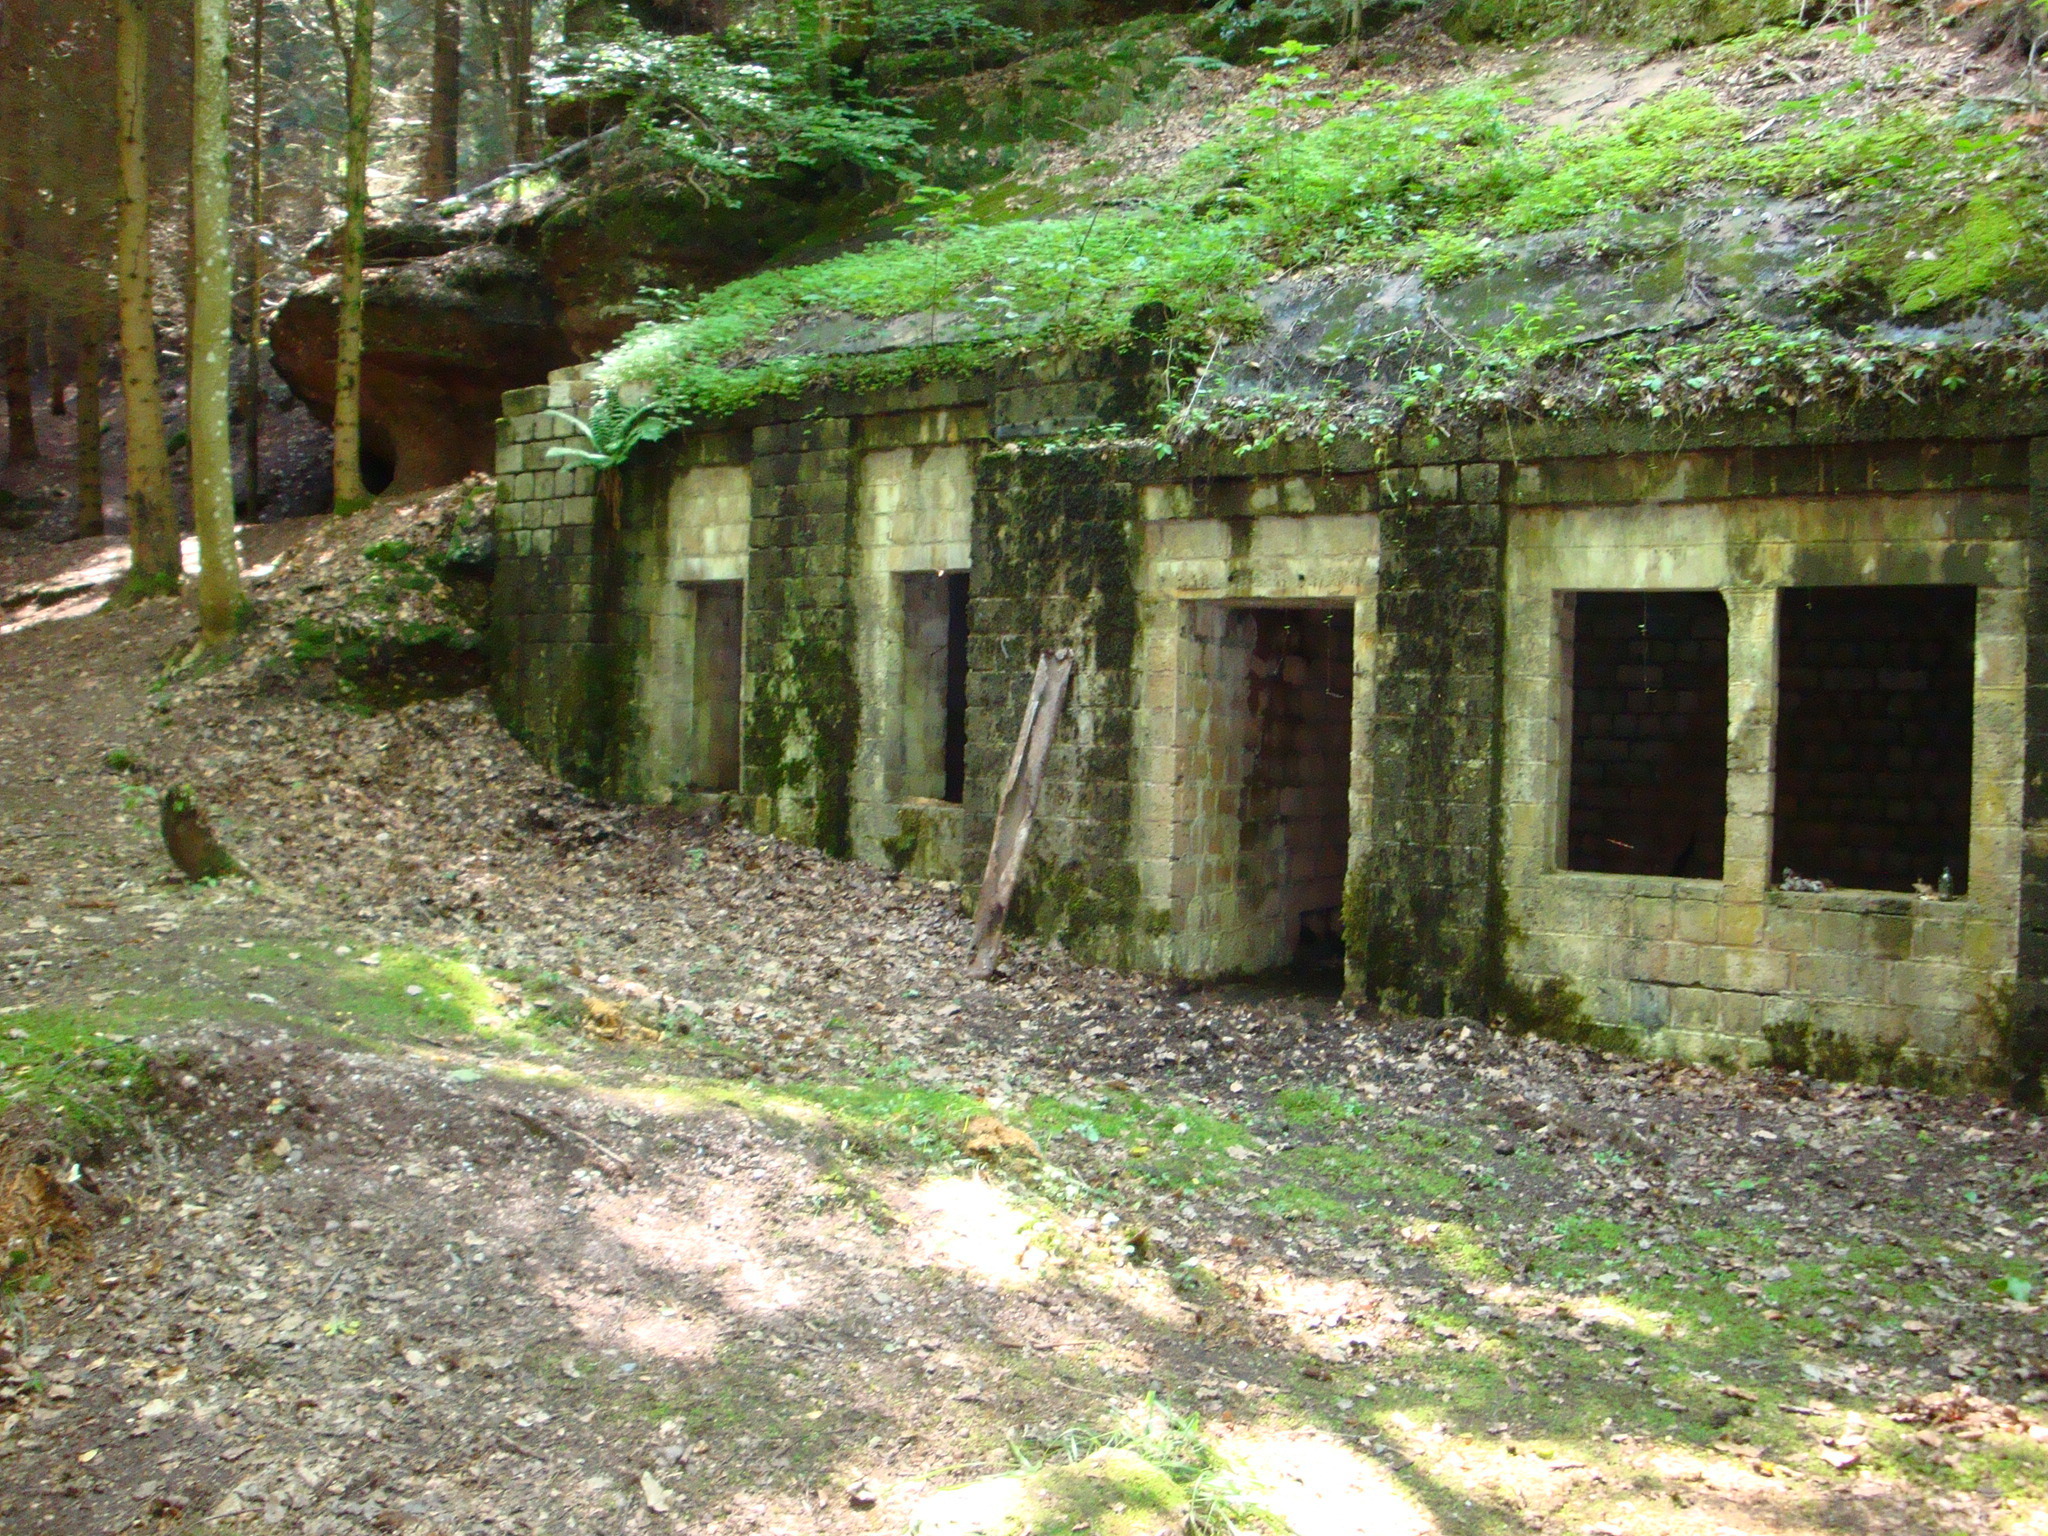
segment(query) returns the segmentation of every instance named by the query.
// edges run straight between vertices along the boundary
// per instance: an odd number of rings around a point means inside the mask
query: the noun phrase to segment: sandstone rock
[[[573,362],[540,266],[533,256],[488,243],[437,254],[371,272],[366,281],[363,385],[364,451],[375,490],[411,491],[494,470],[496,421],[503,391],[543,380],[549,370]],[[322,419],[331,419],[338,280],[330,274],[296,289],[271,324],[274,365],[292,388]]]

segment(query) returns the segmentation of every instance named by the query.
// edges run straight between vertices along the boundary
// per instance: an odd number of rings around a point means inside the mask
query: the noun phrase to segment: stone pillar
[[[2011,1017],[2010,1064],[2016,1097],[2037,1105],[2043,1101],[2043,1070],[2048,1067],[2048,438],[2036,438],[2030,445],[2030,501],[2026,532],[2027,568],[2025,699],[2025,760],[2022,805],[2024,840],[2022,853],[2017,976]]]
[[[549,384],[508,393],[500,422],[495,523],[497,570],[493,581],[490,638],[494,703],[508,730],[554,772],[587,788],[595,788],[602,773],[601,754],[593,747],[604,689],[597,575],[597,476],[588,467],[566,467],[550,453],[556,446],[573,446],[574,428],[555,413],[587,409],[593,387],[568,369]]]
[[[1350,876],[1345,908],[1348,990],[1374,1003],[1433,1016],[1459,1012],[1485,1017],[1497,999],[1503,973],[1503,919],[1499,857],[1505,523],[1498,465],[1476,464],[1457,470],[1433,465],[1417,471],[1410,498],[1381,512],[1376,691],[1370,740],[1373,785],[1367,849]]]
[[[747,672],[741,791],[750,798],[755,829],[802,840],[840,857],[850,852],[851,785],[860,703],[853,657],[853,608],[849,578],[856,527],[852,421],[844,415],[762,425],[754,430],[751,535],[744,653]]]

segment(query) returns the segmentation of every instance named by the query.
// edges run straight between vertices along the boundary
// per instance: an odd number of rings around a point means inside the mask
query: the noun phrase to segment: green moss
[[[1946,1092],[1985,1086],[2007,1086],[2011,1077],[2004,1049],[1989,1053],[1976,1068],[1935,1060],[1907,1046],[1902,1040],[1862,1039],[1819,1026],[1805,1017],[1765,1025],[1762,1031],[1771,1067],[1841,1081],[1857,1081]]]
[[[154,1093],[145,1053],[133,1033],[122,1029],[133,1009],[95,1010],[89,1013],[60,1008],[33,1008],[9,1014],[0,1037],[0,1110],[22,1108],[45,1114],[70,1131],[94,1138],[126,1131],[137,1108]]]
[[[1907,315],[1944,308],[1986,292],[2020,267],[2031,252],[2035,253],[2034,267],[2039,269],[2039,234],[2031,231],[2011,197],[1982,192],[1969,201],[1940,242],[1921,253],[1905,252],[1892,272],[1887,291],[1896,312]]]
[[[1372,80],[1332,96],[1324,84],[1282,85],[1233,109],[1218,133],[1154,183],[1123,185],[1114,209],[1048,209],[1032,191],[1030,217],[972,198],[848,256],[759,275],[706,294],[686,319],[633,333],[601,367],[607,385],[647,385],[677,425],[828,382],[855,389],[923,373],[969,372],[1024,353],[1142,342],[1190,376],[1218,339],[1247,335],[1262,324],[1250,298],[1265,277],[1319,261],[1382,271],[1410,267],[1442,285],[1477,274],[1507,240],[1665,209],[1687,194],[1823,195],[1876,209],[1860,230],[1846,229],[1831,273],[1815,273],[1814,295],[1874,293],[1898,314],[1946,313],[2048,276],[2041,172],[2013,138],[1909,105],[1892,108],[1825,95],[1738,113],[1698,87],[1668,91],[1602,124],[1553,129],[1519,127],[1511,111],[1515,81],[1498,78],[1406,93]],[[1528,315],[1414,370],[1378,401],[1344,401],[1336,385],[1291,400],[1256,394],[1178,409],[1175,432],[1352,431],[1395,433],[1410,419],[1529,405],[1537,415],[1596,409],[1653,415],[1777,399],[1796,372],[1800,390],[1872,388],[1886,368],[1928,370],[1923,351],[1783,322],[1721,327],[1703,336],[1626,335],[1587,345],[1592,320]],[[878,358],[841,351],[845,323],[929,314],[932,341]],[[1297,117],[1295,107],[1344,108],[1333,115]],[[1632,7],[1639,22],[1681,10]],[[805,339],[800,325],[833,318]]]
[[[785,638],[773,663],[759,674],[746,716],[743,756],[749,791],[774,803],[789,791],[805,793],[811,802],[810,842],[841,858],[850,853],[851,781],[859,708],[858,686],[852,664],[847,611],[822,621],[833,627],[825,632],[797,632]]]

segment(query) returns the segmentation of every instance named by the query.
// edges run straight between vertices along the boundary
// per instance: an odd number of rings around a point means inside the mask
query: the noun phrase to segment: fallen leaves
[[[998,1162],[1011,1158],[1037,1162],[1041,1157],[1040,1148],[1029,1134],[993,1115],[971,1117],[961,1128],[958,1141],[964,1152],[983,1161]]]

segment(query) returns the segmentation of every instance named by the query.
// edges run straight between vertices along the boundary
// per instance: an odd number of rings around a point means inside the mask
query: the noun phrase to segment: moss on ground
[[[137,999],[129,999],[105,1009],[29,1008],[0,1016],[0,1112],[19,1109],[51,1120],[71,1132],[94,1138],[123,1133],[130,1127],[137,1107],[148,1099],[152,1088],[144,1049],[138,1042]]]

